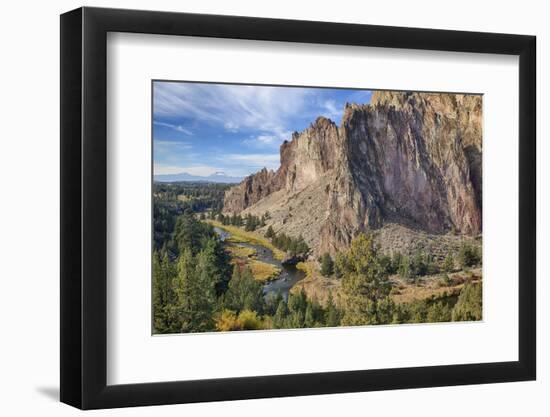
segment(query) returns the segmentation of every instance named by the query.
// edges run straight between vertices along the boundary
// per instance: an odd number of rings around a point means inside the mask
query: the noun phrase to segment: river
[[[280,268],[281,272],[277,278],[266,283],[263,288],[266,297],[271,294],[275,294],[280,293],[286,301],[288,294],[291,288],[299,281],[305,277],[305,273],[299,270],[293,265],[284,265],[273,256],[273,252],[268,248],[261,245],[252,244],[243,242],[239,242],[234,245],[255,249],[256,253],[256,259],[263,262],[274,265]],[[218,227],[214,227],[214,229],[222,241],[231,237],[230,233]]]

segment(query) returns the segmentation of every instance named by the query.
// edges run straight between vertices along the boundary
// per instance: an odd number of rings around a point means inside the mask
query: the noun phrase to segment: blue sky
[[[284,140],[289,140],[293,131],[303,131],[319,116],[324,116],[340,124],[345,102],[370,103],[371,91],[362,90],[280,87],[155,81],[153,87],[153,143],[154,175],[184,173],[206,176],[219,171],[231,176],[245,176],[264,168],[275,169],[279,168],[279,147]]]

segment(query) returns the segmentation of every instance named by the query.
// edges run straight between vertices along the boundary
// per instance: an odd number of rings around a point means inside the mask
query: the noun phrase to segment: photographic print
[[[482,321],[482,95],[476,94],[234,84],[154,80],[152,84],[153,200],[152,229],[152,334],[166,334],[470,321]]]

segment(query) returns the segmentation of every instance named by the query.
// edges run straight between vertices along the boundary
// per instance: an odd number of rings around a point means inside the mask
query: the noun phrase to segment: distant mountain
[[[234,177],[226,175],[224,172],[216,172],[208,176],[203,176],[193,175],[186,172],[183,172],[175,174],[154,175],[154,182],[199,182],[222,183],[240,183],[243,179],[243,177]]]

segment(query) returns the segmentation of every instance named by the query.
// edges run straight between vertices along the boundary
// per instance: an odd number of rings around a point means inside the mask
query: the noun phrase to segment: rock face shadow
[[[53,401],[59,401],[60,393],[59,387],[55,386],[48,386],[46,387],[37,387],[36,390],[39,393]]]

